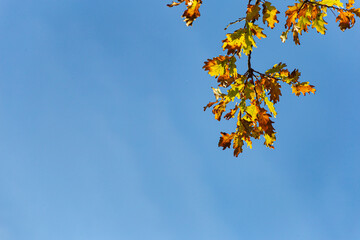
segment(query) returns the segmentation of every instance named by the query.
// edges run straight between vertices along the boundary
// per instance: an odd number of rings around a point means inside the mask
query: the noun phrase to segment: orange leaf
[[[309,85],[308,81],[303,83],[297,84],[292,85],[292,91],[296,96],[300,96],[301,94],[301,93],[305,96],[306,93],[314,93],[315,95],[316,90],[313,85]]]
[[[349,9],[353,7],[355,2],[354,0],[349,0],[349,3],[346,4],[346,8]]]
[[[223,132],[221,132],[222,137],[221,135],[218,145],[219,147],[223,147],[223,150],[227,149],[225,148],[230,148],[232,139],[234,138],[235,134],[235,133],[230,134]]]
[[[212,112],[215,116],[215,119],[219,121],[221,120],[221,117],[223,113],[226,109],[226,103],[223,101],[222,100],[219,104],[214,107]]]
[[[346,31],[344,30],[349,29],[354,26],[355,21],[354,14],[352,12],[342,11],[344,10],[339,10],[339,14],[336,19],[336,22],[340,21],[339,22],[339,26],[342,31]]]
[[[270,120],[271,115],[267,113],[266,109],[262,108],[257,109],[259,110],[257,117],[258,118],[259,126],[264,130],[266,134],[270,135],[274,133],[274,129],[275,130],[272,125],[273,121]]]
[[[183,13],[182,17],[185,18],[186,25],[188,26],[192,26],[193,22],[196,18],[200,17],[200,14],[199,9],[202,3],[202,0],[186,0],[187,10]]]
[[[224,118],[228,120],[232,118],[234,118],[236,111],[237,113],[238,107],[239,106],[235,106],[235,108],[230,110],[231,111],[227,113],[224,117]]]
[[[215,102],[210,102],[204,107],[204,111],[206,111],[207,108],[209,108],[215,104],[219,102],[217,101]]]
[[[238,157],[238,156],[243,150],[242,148],[243,144],[244,144],[242,139],[241,138],[240,134],[236,134],[234,137],[234,141],[233,145],[234,151],[234,156]]]

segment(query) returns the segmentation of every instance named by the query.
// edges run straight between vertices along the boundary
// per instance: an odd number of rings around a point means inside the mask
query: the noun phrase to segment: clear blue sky
[[[296,46],[290,41],[284,44],[278,39],[284,25],[280,23],[274,31],[266,30],[268,39],[259,42],[253,56],[253,68],[264,70],[281,61],[302,71],[302,79],[309,81],[318,88],[315,96],[296,97],[284,85],[275,126],[278,138],[275,151],[267,149],[260,140],[252,150],[248,149],[238,158],[234,158],[231,150],[223,151],[217,147],[220,131],[230,131],[234,122],[217,122],[210,111],[204,113],[202,107],[214,98],[210,86],[216,86],[215,81],[201,69],[204,61],[221,53],[221,42],[226,32],[222,30],[228,23],[240,17],[244,10],[240,0],[204,1],[201,18],[197,20],[192,28],[187,28],[180,18],[183,7],[168,9],[165,5],[168,1],[22,0],[0,0],[0,240],[181,240],[185,239],[228,240],[319,240],[360,239],[360,207],[359,88],[360,20],[353,29],[343,33],[339,30],[333,16],[329,14],[329,30],[325,37],[312,31],[301,38],[301,47]]]

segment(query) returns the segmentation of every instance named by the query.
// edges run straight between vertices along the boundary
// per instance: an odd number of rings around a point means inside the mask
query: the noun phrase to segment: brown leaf
[[[218,145],[219,147],[223,147],[223,150],[227,149],[225,148],[230,148],[231,146],[231,142],[235,135],[235,133],[230,134],[223,132],[221,132],[222,137],[221,135]]]
[[[202,0],[186,0],[187,10],[183,13],[182,17],[185,18],[186,25],[188,26],[192,26],[193,22],[196,18],[200,17],[200,14],[199,9],[202,3]]]
[[[171,4],[167,4],[168,7],[173,7],[178,5],[185,1],[186,0],[178,0],[178,2],[173,1]]]
[[[287,18],[285,26],[288,28],[291,28],[291,26],[296,24],[296,21],[298,17],[298,11],[301,5],[297,3],[293,6],[288,6],[288,9],[285,13],[285,14]]]
[[[215,116],[215,119],[219,121],[221,120],[221,117],[223,113],[226,109],[226,103],[224,101],[220,101],[220,103],[213,108],[212,112]]]
[[[360,18],[360,8],[354,9],[356,8],[352,9],[351,8],[350,12],[354,13],[356,16]]]
[[[257,116],[259,124],[260,127],[264,130],[266,134],[270,135],[273,134],[275,129],[274,129],[272,125],[273,121],[270,120],[271,115],[267,113],[266,109],[262,108],[259,108],[259,111]]]
[[[229,110],[231,111],[227,113],[224,117],[227,121],[228,120],[232,118],[234,118],[235,115],[238,109],[238,106],[238,105],[234,107],[236,108]]]
[[[354,26],[355,21],[354,14],[351,12],[344,11],[342,10],[337,10],[339,11],[339,15],[337,16],[336,21],[337,23],[339,20],[339,26],[342,31],[346,31],[344,30],[349,29]]]
[[[281,90],[280,91],[281,86],[276,80],[272,80],[274,81],[271,81],[270,87],[269,89],[270,99],[273,103],[277,103],[278,102],[281,95],[282,95]]]
[[[205,112],[207,108],[209,108],[215,104],[219,102],[217,101],[213,102],[209,102],[205,107],[204,105],[204,110]]]
[[[260,10],[259,4],[255,4],[257,5],[248,5],[246,15],[247,13],[246,19],[247,21],[251,21],[258,20],[258,19],[260,16],[259,12]]]
[[[295,29],[293,29],[293,39],[296,45],[300,45],[299,36],[299,32]]]
[[[243,140],[241,139],[241,135],[237,133],[234,137],[233,147],[234,149],[234,156],[237,157],[238,157],[239,154],[243,151],[242,147],[244,144]]]

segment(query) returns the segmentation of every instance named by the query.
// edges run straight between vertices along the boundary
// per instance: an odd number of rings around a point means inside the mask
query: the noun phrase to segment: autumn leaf
[[[270,111],[273,115],[276,119],[276,117],[277,113],[274,106],[273,102],[272,102],[266,97],[265,96],[264,100]]]
[[[222,117],[223,112],[225,112],[226,108],[226,104],[228,104],[224,101],[221,101],[217,104],[219,105],[214,106],[213,110],[212,111],[215,116],[215,119],[219,121],[221,120],[221,115]]]
[[[263,23],[267,22],[267,26],[271,28],[272,29],[275,27],[275,23],[279,23],[279,22],[277,18],[277,14],[281,13],[273,6],[272,6],[270,2],[265,1],[263,4]]]
[[[226,35],[227,39],[223,40],[223,50],[228,50],[227,54],[229,55],[234,53],[235,54],[241,55],[241,52],[246,53],[244,54],[249,55],[253,48],[254,47],[256,47],[256,42],[255,44],[254,36],[256,36],[260,39],[262,38],[266,38],[266,36],[263,32],[263,29],[257,25],[250,22],[245,23],[245,28],[241,28],[235,31],[234,33]]]
[[[212,59],[208,59],[203,67],[208,72],[210,76],[216,76],[214,77],[224,76],[224,75],[229,77],[232,76],[237,76],[237,71],[235,63],[237,58],[228,56],[221,56],[217,57],[216,57]]]
[[[274,129],[272,125],[273,121],[270,120],[271,115],[267,113],[267,111],[263,108],[259,108],[258,111],[257,117],[259,124],[259,125],[265,132],[265,133],[270,135],[274,133]]]
[[[230,134],[223,132],[221,132],[222,137],[221,135],[218,145],[219,147],[223,147],[223,150],[227,149],[225,148],[230,148],[231,146],[232,139],[233,139],[235,135],[234,133]]]
[[[287,40],[288,34],[290,30],[289,28],[288,30],[287,30],[281,34],[280,38],[283,43]]]
[[[256,121],[257,120],[258,108],[256,105],[252,104],[246,108],[246,113],[249,114],[250,118],[249,120],[254,121]]]
[[[293,31],[293,39],[296,45],[300,45],[299,34],[298,30],[294,29],[293,29],[292,33]]]
[[[269,77],[264,76],[261,80],[261,84],[264,85],[265,89],[269,91],[270,99],[273,103],[277,103],[278,102],[281,95],[281,89],[280,91],[281,86],[277,81],[276,79]]]
[[[271,134],[264,134],[265,141],[264,144],[268,147],[272,149],[274,149],[273,143],[277,140],[276,139],[275,133]]]
[[[187,26],[191,26],[196,18],[200,17],[200,14],[199,9],[202,3],[202,0],[186,0],[187,10],[183,13],[182,17],[186,19],[183,20],[185,21]]]
[[[355,14],[356,16],[360,18],[360,8],[356,8],[358,9],[350,9],[349,11]]]
[[[298,17],[298,10],[300,9],[301,5],[302,4],[297,3],[293,6],[288,6],[288,9],[285,13],[285,14],[287,18],[285,26],[288,28],[291,28],[291,26],[296,24],[296,21]]]
[[[167,4],[168,7],[173,7],[178,5],[185,1],[186,0],[178,0],[177,2],[173,1],[171,4]]]
[[[306,93],[311,93],[315,94],[316,90],[313,85],[309,85],[309,82],[303,82],[305,83],[301,83],[292,85],[292,91],[296,96],[300,96],[301,94],[301,93],[305,96]]]
[[[235,115],[238,109],[238,108],[237,104],[233,109],[229,110],[231,111],[227,113],[224,117],[224,118],[228,120],[235,117]]]
[[[234,152],[234,156],[237,157],[238,157],[238,156],[242,151],[243,153],[243,149],[242,148],[244,144],[242,139],[241,138],[240,134],[237,133],[234,137],[233,144]]]
[[[167,4],[168,7],[172,7],[177,6],[184,2],[185,2],[186,8],[187,8],[184,12],[182,16],[187,26],[192,26],[193,23],[200,15],[199,9],[202,3],[202,0],[176,0],[178,1],[174,1],[170,4]]]
[[[204,110],[205,112],[207,108],[209,108],[215,104],[219,102],[217,101],[213,102],[209,102],[204,108]]]
[[[354,7],[355,0],[349,0],[349,1],[346,5],[346,9],[350,9],[350,8]]]
[[[324,5],[332,7],[333,6],[341,7],[341,8],[343,7],[343,3],[339,0],[323,0],[318,3],[320,3]]]
[[[312,28],[315,28],[317,31],[318,32],[322,34],[325,34],[325,32],[327,29],[326,30],[325,25],[327,25],[327,21],[326,23],[323,18],[327,15],[325,12],[324,13],[318,14],[314,20],[313,20],[312,24]]]
[[[350,12],[339,10],[339,14],[336,19],[336,22],[340,21],[339,22],[339,26],[342,31],[346,31],[344,30],[349,29],[354,25],[355,21],[354,14],[351,12]]]
[[[260,16],[259,11],[260,13],[260,9],[259,4],[255,4],[257,5],[248,5],[246,15],[246,20],[250,22],[250,21],[254,21],[258,19]]]

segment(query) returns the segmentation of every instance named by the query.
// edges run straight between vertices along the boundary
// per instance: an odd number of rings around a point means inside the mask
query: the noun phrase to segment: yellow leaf
[[[277,140],[276,139],[275,133],[271,134],[264,134],[265,141],[264,144],[268,147],[274,149],[273,143]]]
[[[208,59],[203,67],[207,72],[208,70],[209,75],[217,77],[224,75],[228,76],[226,77],[230,77],[232,76],[237,77],[237,71],[235,63],[237,58],[228,56],[221,56],[217,57],[216,57],[212,59]]]
[[[263,5],[263,23],[267,22],[267,26],[273,29],[275,25],[275,23],[279,23],[279,22],[276,15],[280,13],[274,6],[272,6],[270,2],[265,1]]]
[[[273,102],[271,102],[266,96],[264,99],[266,104],[268,107],[270,111],[273,115],[276,119],[277,112],[275,110]]]
[[[227,54],[229,55],[234,53],[239,55],[240,56],[242,51],[244,54],[249,55],[252,50],[252,48],[257,46],[256,45],[253,36],[257,36],[260,40],[260,38],[265,38],[266,36],[262,31],[264,30],[263,29],[256,25],[250,22],[246,22],[245,27],[246,28],[241,28],[235,31],[234,33],[226,35],[227,39],[223,40],[223,49],[228,51]]]
[[[315,28],[317,31],[318,32],[322,34],[325,34],[326,29],[327,30],[324,25],[328,24],[322,19],[327,15],[325,12],[321,14],[318,14],[316,18],[314,19],[312,24],[312,28]]]
[[[322,1],[318,3],[328,6],[335,6],[343,8],[343,3],[339,0],[322,0]]]

